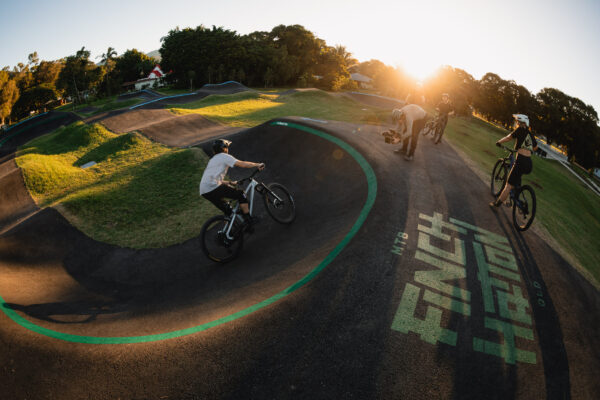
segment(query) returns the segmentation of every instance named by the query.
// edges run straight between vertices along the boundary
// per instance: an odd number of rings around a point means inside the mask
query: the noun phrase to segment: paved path
[[[485,399],[595,398],[600,391],[597,373],[600,369],[600,294],[531,230],[521,235],[513,229],[508,212],[488,209],[489,189],[447,145],[421,140],[413,162],[405,162],[384,143],[377,127],[290,119],[233,134],[232,154],[267,161],[265,180],[285,183],[297,197],[298,220],[287,228],[265,218],[246,242],[241,259],[224,266],[211,265],[202,258],[195,239],[164,249],[134,251],[97,243],[75,230],[54,210],[45,210],[0,235],[0,295],[3,300],[0,322],[0,392],[11,398],[177,399],[232,398],[462,398]]]

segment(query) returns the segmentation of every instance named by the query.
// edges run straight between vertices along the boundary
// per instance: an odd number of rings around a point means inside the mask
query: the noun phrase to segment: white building
[[[130,82],[123,83],[123,85],[127,90],[131,90],[136,91],[156,87],[160,87],[164,86],[164,80],[165,74],[161,69],[159,65],[156,65],[149,75],[145,78]]]
[[[367,89],[372,89],[373,87],[372,82],[371,84],[372,80],[370,77],[363,75],[359,73],[352,73],[351,76],[351,80],[355,81],[358,85],[360,88]]]

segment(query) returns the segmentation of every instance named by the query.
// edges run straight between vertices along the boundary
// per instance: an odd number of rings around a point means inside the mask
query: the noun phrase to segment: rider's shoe
[[[248,215],[244,217],[244,231],[248,233],[254,233],[254,226],[258,221],[259,220],[255,217]]]
[[[413,160],[413,156],[405,155],[404,158],[406,161],[411,161]]]
[[[404,149],[400,148],[398,148],[394,150],[394,153],[399,154],[405,154],[405,153]]]
[[[493,208],[494,209],[499,208],[502,203],[501,201],[497,200],[494,201],[489,203],[489,206]]]

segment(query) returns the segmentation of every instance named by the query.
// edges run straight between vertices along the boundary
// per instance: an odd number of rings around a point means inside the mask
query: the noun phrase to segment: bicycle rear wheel
[[[425,126],[422,131],[422,135],[425,136],[434,132],[435,124],[432,122],[428,122]]]
[[[508,168],[503,159],[499,159],[496,163],[493,169],[491,179],[491,194],[496,198],[502,191],[506,183],[508,175]]]
[[[225,263],[230,261],[236,258],[240,252],[243,246],[243,228],[241,223],[236,219],[231,230],[231,236],[233,236],[233,241],[227,238],[225,233],[231,218],[220,215],[211,218],[203,225],[200,238],[201,238],[202,249],[205,255],[210,259],[216,262]]]
[[[293,198],[287,189],[282,185],[278,183],[271,183],[267,188],[263,195],[264,204],[270,216],[279,223],[284,224],[289,224],[293,222],[296,216],[295,209],[295,204]]]
[[[515,228],[519,231],[526,231],[531,225],[535,216],[536,210],[536,199],[534,190],[529,185],[524,185],[519,189],[515,195],[515,200],[513,206],[513,221]]]

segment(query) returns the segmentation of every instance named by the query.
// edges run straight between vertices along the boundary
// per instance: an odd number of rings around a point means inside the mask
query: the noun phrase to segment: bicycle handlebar
[[[260,171],[257,167],[254,172],[249,176],[238,181],[237,180],[237,185],[241,185],[242,184],[246,181],[249,181],[257,175]]]
[[[500,144],[497,146],[503,149],[512,153],[518,152],[516,150],[512,149],[501,144]]]

